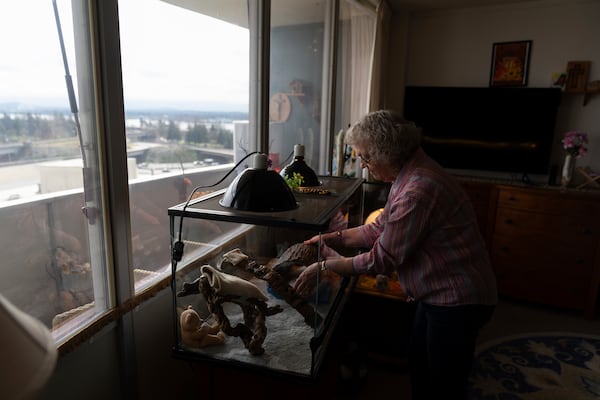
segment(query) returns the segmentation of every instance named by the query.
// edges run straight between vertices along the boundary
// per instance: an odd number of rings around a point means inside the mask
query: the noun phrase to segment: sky
[[[171,107],[202,110],[248,111],[249,65],[248,30],[237,26],[156,0],[120,0],[119,5],[124,93],[126,108]],[[65,74],[52,4],[52,0],[2,0],[0,4],[0,81],[0,103],[13,102],[41,105],[67,104]],[[76,82],[76,71],[73,47],[73,31],[69,0],[58,0],[60,18],[71,74]]]

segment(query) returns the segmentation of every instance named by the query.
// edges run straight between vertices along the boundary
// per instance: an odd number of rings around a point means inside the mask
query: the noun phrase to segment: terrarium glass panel
[[[229,363],[303,377],[315,377],[342,306],[349,291],[350,280],[333,274],[327,279],[315,282],[316,291],[308,297],[302,297],[293,290],[294,281],[307,266],[322,259],[317,246],[304,245],[303,241],[313,236],[355,225],[362,219],[360,180],[345,178],[322,177],[321,192],[295,193],[299,207],[291,211],[268,213],[242,212],[225,208],[219,204],[222,191],[200,198],[188,205],[179,205],[169,209],[174,247],[179,240],[184,243],[183,258],[172,266],[172,284],[174,311],[175,354],[183,358]]]

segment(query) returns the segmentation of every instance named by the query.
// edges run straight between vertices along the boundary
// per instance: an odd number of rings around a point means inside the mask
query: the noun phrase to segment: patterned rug
[[[600,336],[558,332],[543,334],[529,334],[509,337],[486,344],[478,348],[470,379],[470,398],[474,400],[569,400],[600,399]]]

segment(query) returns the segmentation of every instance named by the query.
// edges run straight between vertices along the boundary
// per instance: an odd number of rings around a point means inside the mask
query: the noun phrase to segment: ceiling
[[[532,2],[532,0],[387,0],[392,9],[419,9],[423,10],[460,8],[485,6],[502,5]]]
[[[247,0],[161,0],[168,3],[220,19],[240,26],[247,27],[248,21],[248,11]],[[271,0],[272,14],[271,22],[272,26],[306,23],[322,19],[325,0]],[[475,7],[484,6],[502,5],[531,2],[540,0],[386,0],[392,9],[392,11],[405,10],[419,11]],[[359,6],[373,10],[380,0],[347,0]]]

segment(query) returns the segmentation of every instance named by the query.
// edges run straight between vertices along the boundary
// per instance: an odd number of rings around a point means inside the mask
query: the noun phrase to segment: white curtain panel
[[[387,51],[389,43],[391,16],[391,10],[386,1],[381,0],[377,7],[377,11],[374,44],[372,70],[371,76],[370,99],[370,104],[369,111],[375,111],[379,109],[385,108],[385,102],[384,93],[382,89],[385,85],[386,77],[386,72],[383,66],[387,65]]]
[[[368,8],[355,1],[344,1],[340,8],[340,16],[342,21],[340,33],[341,37],[342,69],[341,73],[342,89],[342,96],[344,106],[342,120],[351,124],[359,119],[369,111],[371,74],[375,36],[376,18],[375,11]]]
[[[340,117],[348,126],[357,121],[369,111],[370,103],[372,74],[377,16],[373,5],[360,3],[355,0],[347,0],[340,3],[340,46],[339,51],[340,57],[338,61],[342,67],[338,70],[340,75],[338,80],[341,84],[341,94]],[[362,176],[359,162],[346,161],[344,166],[341,159],[337,166],[340,175],[353,173],[358,177]],[[338,154],[342,154],[344,149],[343,142],[344,131],[338,133],[336,150]]]

